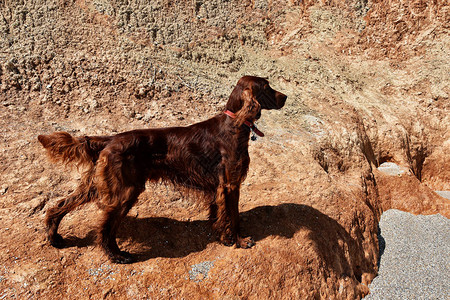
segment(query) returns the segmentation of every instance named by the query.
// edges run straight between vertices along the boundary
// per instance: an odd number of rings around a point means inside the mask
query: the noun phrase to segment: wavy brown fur
[[[52,161],[60,161],[67,164],[85,165],[88,164],[95,163],[98,157],[98,153],[107,145],[111,138],[109,137],[72,137],[68,132],[56,132],[49,135],[39,135],[38,138],[39,141],[47,151],[47,152]]]
[[[233,119],[222,113],[202,122],[185,127],[176,127],[135,130],[111,136],[96,136],[74,137],[65,132],[58,132],[48,135],[41,135],[37,137],[53,160],[87,166],[87,170],[83,175],[79,187],[69,196],[47,211],[46,222],[49,241],[54,246],[63,248],[64,240],[56,231],[61,220],[69,211],[96,198],[103,211],[103,215],[98,232],[98,242],[112,261],[119,263],[127,263],[132,261],[131,255],[120,250],[116,242],[116,233],[121,221],[137,200],[139,195],[145,188],[145,181],[167,181],[187,189],[201,192],[209,208],[209,217],[223,244],[246,248],[251,247],[254,243],[250,237],[242,238],[239,233],[239,215],[238,206],[240,186],[246,176],[250,160],[248,153],[248,145],[250,129],[242,123],[246,121],[253,122],[260,116],[261,109],[279,109],[283,107],[287,97],[283,94],[272,89],[264,78],[245,76],[239,80],[228,101],[225,109],[235,112],[237,118]]]

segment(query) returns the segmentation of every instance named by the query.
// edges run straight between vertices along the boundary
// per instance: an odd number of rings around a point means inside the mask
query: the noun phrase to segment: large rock
[[[383,1],[329,1],[326,5],[300,1],[179,1],[175,2],[157,1],[146,6],[137,1],[68,1],[8,2],[2,5],[0,52],[1,149],[0,242],[0,288],[3,297],[76,298],[208,298],[359,298],[369,293],[368,285],[377,274],[379,256],[377,226],[382,212],[394,208],[418,214],[449,214],[448,201],[434,192],[449,190],[449,63],[445,13],[449,7],[441,3],[392,1],[388,8]],[[257,246],[246,250],[226,247],[217,242],[207,223],[207,213],[192,199],[165,185],[149,186],[120,229],[119,243],[122,248],[137,255],[140,261],[132,265],[112,265],[94,244],[96,221],[100,215],[93,205],[66,216],[60,230],[70,247],[60,250],[53,248],[46,243],[43,221],[46,210],[75,187],[77,173],[49,163],[35,136],[58,129],[81,135],[108,134],[143,127],[185,125],[205,119],[220,111],[236,81],[244,74],[267,76],[275,88],[288,94],[288,102],[282,111],[264,112],[258,126],[266,135],[250,145],[251,169],[242,188],[240,207],[243,233],[254,237]],[[399,166],[386,173],[382,163]]]

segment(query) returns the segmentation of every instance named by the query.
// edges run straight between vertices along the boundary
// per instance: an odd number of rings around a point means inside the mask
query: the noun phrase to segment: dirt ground
[[[444,1],[360,1],[155,1],[144,5],[140,1],[62,0],[58,1],[0,1],[0,263],[0,299],[110,298],[269,299],[358,299],[369,293],[368,285],[377,274],[378,249],[377,226],[382,212],[392,207],[413,213],[450,215],[448,201],[432,192],[450,190],[450,70],[449,5]],[[235,83],[243,74],[267,77],[273,87],[289,96],[285,107],[279,111],[264,111],[257,127],[266,134],[250,144],[251,168],[241,190],[240,213],[242,231],[257,241],[252,249],[238,249],[221,245],[207,223],[207,211],[194,200],[167,184],[149,185],[119,230],[119,247],[134,254],[139,261],[130,265],[112,264],[95,244],[95,230],[100,212],[95,205],[88,205],[66,216],[59,228],[69,247],[57,250],[47,243],[43,221],[47,209],[76,188],[79,171],[50,163],[37,139],[37,135],[63,130],[75,135],[107,135],[138,128],[190,125],[221,112]],[[392,177],[376,170],[383,162],[394,162],[406,171]]]

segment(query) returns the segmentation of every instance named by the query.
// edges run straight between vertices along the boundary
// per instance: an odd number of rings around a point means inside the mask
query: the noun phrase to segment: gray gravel
[[[442,197],[449,199],[450,199],[450,191],[435,191],[436,193]]]
[[[381,254],[379,274],[369,286],[370,294],[365,299],[450,299],[450,224],[450,220],[439,214],[430,216],[414,215],[396,210],[389,210],[383,213],[380,223],[380,250]]]

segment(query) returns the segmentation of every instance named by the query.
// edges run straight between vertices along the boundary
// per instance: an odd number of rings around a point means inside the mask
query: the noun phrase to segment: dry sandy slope
[[[65,1],[1,2],[0,101],[1,162],[0,211],[0,297],[35,298],[71,297],[192,298],[359,298],[369,292],[367,285],[376,274],[378,257],[377,226],[381,213],[391,207],[415,213],[440,213],[449,217],[448,203],[431,190],[449,190],[449,109],[449,7],[440,1],[392,2],[388,8],[380,1],[330,1],[326,6],[296,1],[201,1],[155,2],[149,6],[132,0],[128,5],[114,1]],[[36,139],[38,134],[61,130],[80,135],[109,134],[136,128],[192,124],[220,112],[235,82],[244,74],[267,76],[275,88],[290,95],[283,111],[264,112],[258,127],[267,134],[250,145],[250,171],[242,189],[240,208],[243,232],[253,236],[258,244],[249,250],[229,248],[218,244],[206,221],[206,211],[167,185],[149,186],[122,226],[119,241],[121,247],[137,255],[140,262],[126,266],[110,264],[94,243],[97,208],[92,205],[67,216],[61,226],[61,233],[68,238],[70,247],[60,250],[50,247],[45,240],[43,221],[46,210],[76,186],[77,172],[50,164]],[[391,177],[380,172],[375,167],[386,161],[396,163],[407,170],[403,175]]]

